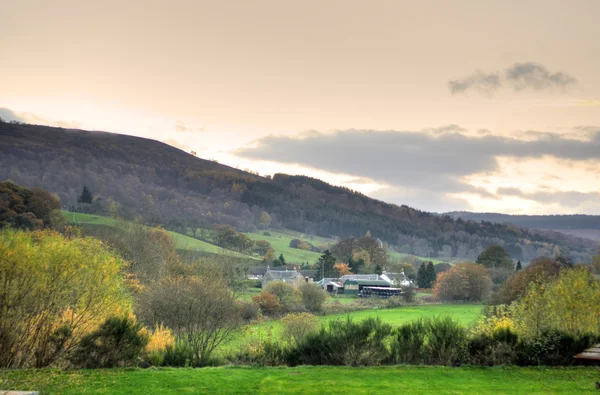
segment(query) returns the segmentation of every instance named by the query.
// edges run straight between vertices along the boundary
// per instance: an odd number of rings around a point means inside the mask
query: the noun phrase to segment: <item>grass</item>
[[[271,393],[286,394],[300,393],[307,394],[362,394],[387,393],[438,394],[549,394],[597,393],[594,383],[600,376],[596,368],[571,368],[463,367],[457,368],[404,366],[359,368],[302,366],[291,368],[284,367],[278,368],[224,367],[216,368],[192,369],[187,368],[91,370],[75,371],[41,370],[0,370],[0,388],[17,390],[38,390],[45,394],[69,394],[92,393],[115,394],[196,394],[203,393],[226,394],[267,394]]]
[[[332,320],[341,319],[345,319],[348,315],[355,320],[362,320],[371,317],[379,317],[384,322],[396,326],[424,317],[444,316],[449,315],[462,324],[468,326],[476,322],[480,316],[481,312],[481,305],[473,305],[464,304],[460,305],[429,305],[405,307],[389,309],[364,310],[343,314],[338,314],[319,316],[319,322],[324,323]],[[269,320],[244,327],[240,333],[232,338],[232,340],[222,346],[219,352],[224,353],[241,350],[247,346],[247,342],[271,337],[278,337],[281,333],[283,328],[279,320]]]
[[[248,258],[258,260],[258,258],[252,257],[233,251],[227,250],[209,243],[175,232],[167,231],[172,237],[178,250],[199,251],[216,254],[227,254],[236,257]],[[63,212],[64,215],[68,223],[79,225],[101,225],[115,227],[119,224],[120,220],[107,217],[90,214],[67,212]]]
[[[310,264],[316,263],[321,255],[321,253],[288,247],[291,239],[299,239],[310,243],[317,246],[322,245],[331,245],[335,243],[335,240],[311,235],[307,236],[290,230],[266,230],[271,236],[265,236],[263,232],[245,233],[251,240],[265,240],[269,242],[275,251],[277,257],[282,253],[287,263],[301,264],[307,262]],[[240,257],[252,259],[260,261],[259,257],[247,255],[221,248],[217,246],[179,233],[167,231],[173,237],[178,250],[198,251],[216,254],[228,254],[236,257]],[[115,219],[108,217],[90,214],[77,213],[62,211],[68,223],[82,225],[94,225],[117,226],[120,220]],[[387,251],[391,261],[409,261],[413,258],[424,260],[430,260],[435,264],[443,262],[437,259],[426,258],[404,254],[393,251]]]

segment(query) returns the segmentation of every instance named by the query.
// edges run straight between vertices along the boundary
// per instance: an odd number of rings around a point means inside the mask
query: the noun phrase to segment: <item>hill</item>
[[[587,260],[597,245],[591,241],[565,235],[531,230],[497,223],[468,221],[429,213],[376,200],[346,188],[337,187],[309,177],[277,174],[271,179],[199,158],[160,142],[142,138],[108,133],[9,123],[0,123],[0,179],[10,179],[21,185],[31,187],[38,186],[58,194],[64,206],[79,209],[77,199],[85,184],[96,198],[85,210],[99,214],[118,209],[123,218],[143,217],[144,222],[187,234],[189,229],[209,228],[214,224],[229,224],[244,232],[255,232],[267,228],[283,228],[327,238],[361,236],[367,231],[401,253],[435,257],[473,259],[488,245],[504,244],[514,258],[528,260],[538,255],[551,254],[556,245],[576,260]]]
[[[462,220],[483,221],[505,224],[512,224],[521,227],[554,231],[583,238],[600,241],[600,215],[585,215],[581,214],[571,215],[512,215],[496,213],[451,212],[445,214],[455,219],[461,218]]]

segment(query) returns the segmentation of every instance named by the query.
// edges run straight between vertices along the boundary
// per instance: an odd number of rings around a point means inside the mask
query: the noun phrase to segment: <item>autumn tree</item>
[[[327,292],[317,285],[313,283],[302,283],[298,288],[303,306],[307,310],[314,313],[318,313],[323,311],[324,304],[329,296],[328,296]]]
[[[489,269],[508,269],[512,270],[514,267],[512,260],[504,248],[500,246],[488,246],[478,257],[475,263],[481,264]]]
[[[558,276],[561,270],[561,264],[550,258],[542,257],[534,260],[524,269],[520,271],[516,271],[507,279],[489,301],[493,304],[509,304],[516,300],[525,294],[529,285],[533,283],[540,284],[550,281]]]
[[[294,311],[297,310],[300,296],[297,289],[293,286],[282,281],[273,281],[268,283],[264,289],[267,292],[272,294],[276,297],[279,304],[284,312]]]
[[[269,248],[266,252],[263,257],[263,261],[268,264],[273,262],[276,258],[275,257],[275,251],[272,249],[274,248]]]
[[[334,268],[337,270],[340,277],[346,275],[353,274],[348,264],[346,263],[339,262],[334,265]]]
[[[9,226],[16,229],[25,229],[30,230],[46,228],[53,228],[62,231],[65,225],[65,220],[61,212],[61,203],[59,199],[47,191],[40,188],[36,188],[30,189],[19,186],[9,181],[0,183],[0,227]]]
[[[118,314],[126,314],[132,310],[125,288],[122,273],[125,263],[99,241],[89,238],[67,238],[51,230],[28,232],[5,229],[0,232],[0,329],[0,367],[18,368],[31,366],[44,367],[56,362],[76,346],[83,336],[94,330],[109,317]]]
[[[469,262],[454,265],[449,271],[444,272],[439,275],[434,288],[434,294],[439,300],[446,301],[458,300],[479,301],[484,300],[489,294],[491,287],[491,282],[486,269],[483,265]]]
[[[265,211],[262,211],[260,217],[260,225],[264,227],[265,228],[269,227],[272,221],[272,217]]]
[[[254,243],[252,250],[262,256],[266,254],[269,249],[271,249],[271,246],[269,242],[265,240],[255,240]]]

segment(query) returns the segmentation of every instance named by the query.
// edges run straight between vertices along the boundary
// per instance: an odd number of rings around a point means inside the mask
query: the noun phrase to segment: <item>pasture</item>
[[[599,380],[600,376],[596,368],[565,368],[467,367],[452,368],[444,367],[416,366],[372,367],[365,368],[301,366],[290,368],[286,367],[274,368],[226,367],[197,369],[185,368],[86,370],[71,371],[49,370],[0,370],[0,388],[19,390],[39,390],[43,394],[78,394],[82,393],[125,394],[198,394],[202,393],[221,394],[292,394],[296,393],[311,394],[371,394],[375,393],[450,394],[549,394],[597,393],[594,383]]]

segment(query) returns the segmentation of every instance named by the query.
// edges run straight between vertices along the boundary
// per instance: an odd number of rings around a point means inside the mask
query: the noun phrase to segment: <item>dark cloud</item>
[[[551,73],[543,65],[535,63],[517,63],[506,70],[505,75],[506,80],[515,90],[520,91],[525,89],[542,90],[550,88],[556,88],[563,90],[573,85],[577,85],[577,79],[567,74],[561,72]]]
[[[22,118],[18,116],[11,110],[7,108],[0,108],[0,119],[4,120],[5,121],[11,121],[24,122],[26,121]]]
[[[470,90],[474,90],[483,94],[489,95],[500,87],[501,83],[499,73],[493,73],[487,74],[477,70],[475,73],[463,79],[457,80],[452,80],[448,82],[448,86],[452,94],[464,93]]]
[[[464,181],[466,177],[483,172],[492,172],[499,169],[497,157],[537,158],[548,156],[575,161],[600,161],[600,131],[587,141],[570,139],[561,135],[548,133],[530,134],[530,141],[492,135],[474,136],[452,131],[442,134],[429,133],[430,129],[418,132],[399,131],[347,130],[326,134],[315,132],[296,138],[285,136],[269,136],[257,140],[255,146],[234,151],[236,155],[247,158],[285,163],[292,163],[336,173],[350,174],[356,177],[367,178],[379,183],[396,187],[405,187],[420,191],[424,194],[437,194],[445,196],[453,193],[470,192],[485,198],[494,199],[499,197],[482,188],[477,188]],[[420,208],[430,208],[416,205]]]
[[[479,71],[474,72],[473,74],[462,79],[452,80],[447,83],[451,94],[467,93],[469,91],[475,91],[489,96],[499,89],[503,86],[512,87],[515,91],[532,90],[536,91],[552,89],[563,91],[572,86],[577,85],[577,79],[568,74],[561,72],[556,72],[552,73],[544,66],[540,64],[531,62],[515,63],[502,72],[486,73]]]

